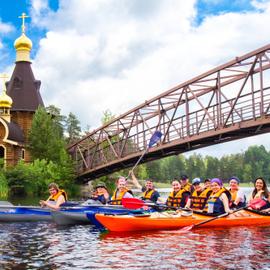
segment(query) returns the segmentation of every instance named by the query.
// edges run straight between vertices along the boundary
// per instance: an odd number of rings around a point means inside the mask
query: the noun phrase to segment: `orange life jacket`
[[[122,200],[123,196],[127,193],[125,192],[128,192],[128,189],[125,189],[122,191],[120,193],[118,189],[116,189],[111,199],[110,204],[116,205],[120,205],[122,204]]]
[[[188,189],[184,188],[181,189],[175,194],[173,190],[169,195],[167,200],[166,205],[172,207],[181,207],[181,204],[182,196],[184,192],[191,192]]]
[[[151,190],[146,190],[143,194],[142,199],[145,200],[151,200],[151,198],[152,194],[156,191],[153,189]]]
[[[205,188],[198,196],[198,194],[196,190],[193,192],[191,197],[192,201],[192,209],[197,210],[202,210],[204,207],[207,200],[209,196],[208,196],[210,192],[209,193],[210,189],[209,188]]]
[[[62,194],[64,197],[65,201],[67,201],[67,194],[63,189],[59,189],[57,193],[54,195],[49,196],[48,200],[51,201],[57,201],[57,200]]]

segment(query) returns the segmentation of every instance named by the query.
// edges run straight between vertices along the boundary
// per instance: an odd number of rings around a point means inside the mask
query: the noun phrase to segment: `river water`
[[[0,269],[14,269],[18,270],[31,269],[159,269],[270,269],[270,227],[266,226],[250,227],[237,227],[225,229],[196,229],[183,234],[179,231],[165,231],[130,233],[101,233],[93,225],[59,226],[53,223],[39,222],[31,223],[0,223]]]

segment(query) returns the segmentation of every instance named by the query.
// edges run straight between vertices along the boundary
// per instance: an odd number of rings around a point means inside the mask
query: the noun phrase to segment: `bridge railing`
[[[163,138],[156,147],[165,149],[166,145],[180,144],[189,138],[220,131],[225,133],[228,128],[236,124],[240,125],[247,121],[269,116],[270,98],[270,44],[229,62],[180,85],[152,99],[120,116],[104,126],[92,132],[87,136],[69,147],[70,152],[75,160],[78,174],[85,174],[104,168],[104,174],[111,172],[110,166],[125,167],[128,159],[134,160],[145,149],[152,134],[158,129],[163,133]]]

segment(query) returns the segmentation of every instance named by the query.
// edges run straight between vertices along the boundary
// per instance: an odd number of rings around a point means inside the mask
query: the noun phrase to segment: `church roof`
[[[7,125],[9,130],[9,134],[7,139],[10,140],[17,142],[24,143],[24,141],[25,141],[23,132],[19,125],[13,122],[7,122]]]
[[[4,140],[11,141],[18,143],[24,143],[25,141],[23,130],[21,128],[17,123],[11,121],[11,122],[6,121],[5,119],[1,117],[0,120],[0,121],[4,126],[8,135],[8,137]]]
[[[31,63],[26,61],[20,61],[16,63],[15,68],[13,72],[12,76],[9,82],[7,82],[7,94],[13,99],[13,104],[11,108],[11,112],[14,111],[24,111],[35,112],[39,106],[44,106],[44,104],[39,91],[41,82],[35,79],[31,67]]]

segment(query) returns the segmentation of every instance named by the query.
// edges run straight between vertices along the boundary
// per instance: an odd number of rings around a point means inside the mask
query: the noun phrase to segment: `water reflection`
[[[198,229],[184,234],[177,231],[165,231],[137,233],[101,233],[91,225],[83,226],[59,227],[52,223],[26,223],[0,224],[0,269],[200,269],[268,269],[270,259],[268,255],[270,251],[270,227],[247,227],[222,229]]]

